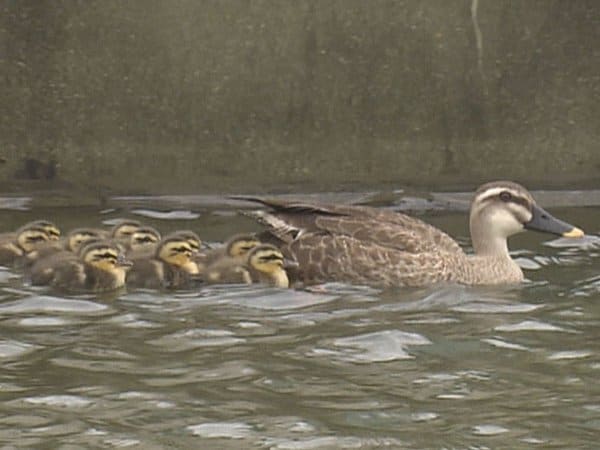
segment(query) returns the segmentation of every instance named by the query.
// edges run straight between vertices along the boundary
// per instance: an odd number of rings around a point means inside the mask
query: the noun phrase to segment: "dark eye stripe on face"
[[[281,255],[271,254],[273,255],[268,255],[262,256],[259,258],[263,261],[283,261],[283,257],[279,256]]]
[[[530,202],[526,199],[522,197],[517,197],[519,196],[512,195],[512,198],[508,201],[510,202],[518,204],[522,206],[527,209],[530,209],[531,207]]]
[[[155,242],[156,240],[155,238],[149,237],[139,237],[135,239],[137,240],[135,241],[140,242]]]
[[[106,259],[117,260],[117,255],[116,255],[113,253],[106,252],[106,253],[99,254],[95,254],[94,257],[95,260]]]
[[[46,239],[46,237],[44,236],[29,236],[25,239],[29,242],[45,241]]]

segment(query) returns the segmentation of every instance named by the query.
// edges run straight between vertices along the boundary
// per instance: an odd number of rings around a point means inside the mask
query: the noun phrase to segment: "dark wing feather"
[[[285,242],[293,240],[285,237],[294,229],[299,235],[303,232],[350,236],[357,240],[408,252],[417,252],[441,250],[451,252],[462,252],[458,244],[444,232],[418,219],[397,212],[369,207],[340,205],[319,205],[296,201],[289,201],[256,197],[234,197],[236,198],[260,203],[273,209],[267,213],[261,212],[258,220],[269,227],[277,237]]]

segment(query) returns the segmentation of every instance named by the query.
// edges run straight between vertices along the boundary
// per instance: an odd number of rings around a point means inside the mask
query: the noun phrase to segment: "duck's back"
[[[294,282],[310,283],[331,281],[398,286],[417,286],[456,279],[457,275],[453,269],[456,264],[464,264],[466,256],[456,241],[442,231],[416,218],[393,211],[360,206],[317,205],[300,202],[289,202],[261,199],[252,199],[270,207],[273,211],[258,211],[251,214],[268,227],[268,232],[277,238],[285,253],[300,264],[298,271],[293,274]]]

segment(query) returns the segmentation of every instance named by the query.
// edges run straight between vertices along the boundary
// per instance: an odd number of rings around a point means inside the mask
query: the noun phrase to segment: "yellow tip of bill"
[[[570,230],[562,234],[563,237],[575,238],[579,238],[584,236],[584,231],[576,227],[575,227]]]

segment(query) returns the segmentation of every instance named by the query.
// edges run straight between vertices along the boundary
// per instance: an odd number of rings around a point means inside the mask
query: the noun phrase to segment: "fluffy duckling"
[[[212,283],[224,284],[231,283],[243,283],[247,284],[256,283],[266,284],[272,286],[285,288],[289,287],[289,280],[285,269],[293,264],[285,258],[281,251],[276,247],[270,244],[263,244],[253,248],[247,255],[246,262],[242,265],[231,265],[226,267],[216,268],[217,267],[208,268],[205,274],[205,282]]]
[[[126,253],[128,258],[133,258],[147,256],[151,256],[154,252],[161,239],[161,235],[159,231],[152,227],[146,226],[141,226],[131,234]]]
[[[58,240],[60,234],[60,230],[55,225],[47,221],[41,220],[28,223],[19,228],[15,233],[4,233],[0,238],[0,265],[13,265],[22,257],[39,248],[49,242]]]
[[[77,260],[77,255],[83,246],[95,241],[103,240],[101,231],[93,228],[78,228],[70,231],[64,240],[60,244],[47,245],[29,254],[26,270],[33,285],[45,285],[49,284],[54,276],[55,269],[69,260]]]
[[[120,221],[113,226],[110,231],[109,237],[116,242],[126,247],[129,244],[132,234],[142,226],[140,222],[136,220],[126,219]]]
[[[46,242],[36,249],[26,255],[25,267],[29,267],[37,261],[44,259],[51,255],[64,252],[69,253],[77,253],[83,245],[93,240],[99,240],[103,238],[103,232],[94,228],[77,228],[70,231],[65,237],[58,241],[50,241]]]
[[[239,234],[233,236],[227,240],[224,246],[212,250],[205,254],[198,255],[197,260],[204,266],[206,272],[213,271],[225,273],[231,270],[244,265],[247,259],[247,255],[249,251],[261,244],[261,241],[255,236],[251,234]]]
[[[167,235],[167,238],[174,237],[184,239],[188,242],[194,254],[199,253],[202,242],[198,235],[194,232],[190,230],[177,230]]]
[[[175,237],[183,239],[187,241],[192,249],[193,254],[192,258],[198,267],[199,273],[203,273],[205,268],[205,262],[206,254],[199,252],[202,245],[202,241],[196,233],[190,230],[178,230],[169,234],[167,237]]]
[[[126,273],[131,266],[131,262],[125,259],[118,245],[108,241],[95,241],[83,247],[78,258],[65,260],[55,268],[50,284],[59,289],[76,292],[105,292],[120,288],[125,285]]]
[[[170,236],[162,240],[159,244],[153,256],[149,258],[139,258],[133,259],[133,265],[132,269],[127,276],[127,284],[134,286],[148,288],[160,288],[164,287],[174,289],[187,287],[199,273],[198,265],[193,261],[193,250],[187,239],[175,236]]]

